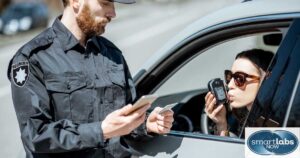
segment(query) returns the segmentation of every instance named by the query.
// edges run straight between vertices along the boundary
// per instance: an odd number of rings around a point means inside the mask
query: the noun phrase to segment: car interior
[[[178,95],[183,97],[173,109],[175,113],[175,121],[172,130],[179,131],[198,133],[211,134],[213,133],[213,123],[207,118],[203,109],[204,109],[205,102],[204,98],[208,91],[207,84],[210,79],[216,78],[220,78],[224,80],[222,68],[225,69],[230,69],[230,67],[233,62],[235,55],[243,50],[246,50],[254,48],[262,48],[268,50],[270,50],[275,53],[282,38],[282,34],[277,32],[273,32],[269,33],[262,33],[250,35],[245,36],[230,40],[213,47],[213,48],[206,50],[200,54],[175,73],[169,80],[165,82],[163,86],[158,89],[155,93],[161,95],[168,94],[168,88],[173,87],[177,90],[176,98],[178,98]],[[204,53],[207,53],[211,56],[208,58],[217,58],[216,56],[221,57],[219,63],[215,65],[213,64],[203,68],[203,70],[196,64],[203,63],[205,59],[203,57]],[[186,78],[181,76],[187,76],[183,73],[188,73],[194,66],[196,72],[193,72],[193,79]],[[200,72],[198,76],[197,71],[201,72],[201,71],[205,72],[208,67],[215,72],[207,76],[203,76]],[[175,87],[176,83],[182,83],[185,79],[189,79],[189,83],[184,83],[181,87],[179,86]],[[174,95],[167,95],[164,97],[174,97]],[[224,58],[228,61],[221,61],[224,54]],[[224,53],[221,50],[226,50],[226,54]],[[195,87],[199,87],[199,89],[194,90]],[[218,67],[221,63],[222,67]],[[217,52],[222,52],[221,55]],[[179,92],[177,91],[183,91],[184,92]]]

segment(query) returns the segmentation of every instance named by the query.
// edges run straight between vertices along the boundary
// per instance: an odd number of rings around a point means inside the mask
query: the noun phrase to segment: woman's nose
[[[232,77],[228,84],[228,88],[231,89],[233,89],[235,85],[234,81],[234,77],[233,79]]]

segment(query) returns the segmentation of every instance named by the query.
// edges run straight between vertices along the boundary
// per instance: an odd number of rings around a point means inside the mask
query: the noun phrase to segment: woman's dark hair
[[[260,49],[250,49],[252,50],[247,50],[242,52],[238,54],[237,55],[235,59],[241,58],[245,58],[250,60],[253,63],[260,68],[265,71],[267,71],[267,69],[274,55],[271,51],[267,51]]]

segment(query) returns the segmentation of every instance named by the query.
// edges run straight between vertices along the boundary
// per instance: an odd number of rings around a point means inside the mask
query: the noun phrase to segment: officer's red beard
[[[100,35],[104,33],[105,31],[105,27],[108,22],[110,22],[111,19],[104,17],[98,18],[98,20],[96,20],[95,16],[92,15],[90,8],[86,5],[84,5],[84,8],[83,8],[81,13],[76,18],[77,23],[82,32],[86,35],[86,39],[87,39],[95,35]]]

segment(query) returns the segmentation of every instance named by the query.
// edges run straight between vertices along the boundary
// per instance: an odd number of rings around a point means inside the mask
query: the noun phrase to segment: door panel
[[[145,158],[151,157],[162,158],[197,158],[202,157],[207,158],[205,157],[214,158],[232,158],[234,154],[235,158],[244,158],[244,142],[231,138],[216,137],[221,139],[216,141],[216,138],[207,137],[207,136],[198,135],[197,138],[189,137],[181,137],[173,135],[169,136],[159,136],[152,140],[148,142],[136,143],[131,146],[136,150],[140,152],[140,157]],[[234,142],[229,142],[231,140]]]

